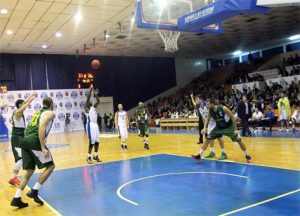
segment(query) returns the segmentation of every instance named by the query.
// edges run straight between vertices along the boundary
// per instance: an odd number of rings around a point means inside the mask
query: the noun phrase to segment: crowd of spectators
[[[167,97],[159,98],[146,105],[147,106],[152,117],[156,119],[161,118],[182,118],[195,117],[197,113],[194,108],[190,99],[190,95],[191,93],[204,99],[212,98],[217,100],[224,105],[225,105],[233,111],[236,112],[238,103],[240,102],[243,95],[246,95],[251,105],[252,113],[256,113],[255,115],[260,116],[273,115],[269,112],[278,109],[278,102],[280,98],[280,93],[284,92],[288,98],[293,109],[300,105],[300,81],[296,80],[290,84],[284,83],[274,83],[268,87],[266,82],[265,88],[260,90],[256,86],[252,89],[248,88],[241,91],[235,89],[231,89],[231,85],[228,85],[232,79],[227,79],[225,83],[226,84],[218,83],[213,82],[215,81],[203,80],[199,78],[184,88],[172,95]],[[292,59],[291,57],[283,62],[287,62],[286,66],[290,66],[294,64],[298,64],[299,58],[297,55]],[[238,77],[236,76],[242,72],[238,71],[230,77]],[[257,77],[260,81],[264,81],[263,77]],[[249,81],[247,76],[245,81]]]

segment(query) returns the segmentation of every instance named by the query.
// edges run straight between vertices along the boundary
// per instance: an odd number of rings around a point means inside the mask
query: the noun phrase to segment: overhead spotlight
[[[298,34],[296,35],[291,36],[287,39],[291,40],[291,41],[300,39],[300,34]]]
[[[104,41],[106,41],[110,36],[105,29],[104,34]]]
[[[242,54],[242,51],[240,50],[238,50],[232,53],[232,54],[236,56]]]
[[[42,45],[42,48],[45,49],[49,46],[46,45]]]
[[[7,14],[8,12],[8,10],[3,8],[1,10],[0,8],[0,13],[3,14]]]
[[[8,35],[12,35],[13,33],[13,31],[11,30],[7,30],[6,33]]]
[[[56,32],[55,36],[56,34],[56,37],[62,37],[62,33],[58,32]]]
[[[75,20],[78,22],[82,20],[82,16],[80,12],[78,12],[75,16]]]

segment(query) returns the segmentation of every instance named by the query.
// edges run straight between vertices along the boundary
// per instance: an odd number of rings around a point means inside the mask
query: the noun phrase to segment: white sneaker
[[[286,128],[286,132],[289,132],[291,130],[287,129]]]
[[[285,130],[282,128],[278,130],[281,132]]]

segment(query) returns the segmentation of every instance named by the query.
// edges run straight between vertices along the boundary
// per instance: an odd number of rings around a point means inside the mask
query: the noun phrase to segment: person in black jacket
[[[251,118],[252,114],[251,109],[251,105],[248,101],[247,98],[248,97],[244,95],[242,98],[242,100],[238,105],[238,116],[241,120],[243,128],[242,131],[242,136],[246,136],[246,132],[250,137],[252,135],[250,130],[249,129],[248,123],[248,119]]]

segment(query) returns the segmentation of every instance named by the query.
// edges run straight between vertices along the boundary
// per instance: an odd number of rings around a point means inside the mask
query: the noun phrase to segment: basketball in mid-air
[[[97,69],[101,66],[101,64],[99,60],[96,59],[92,61],[91,66],[92,68],[96,70]]]

